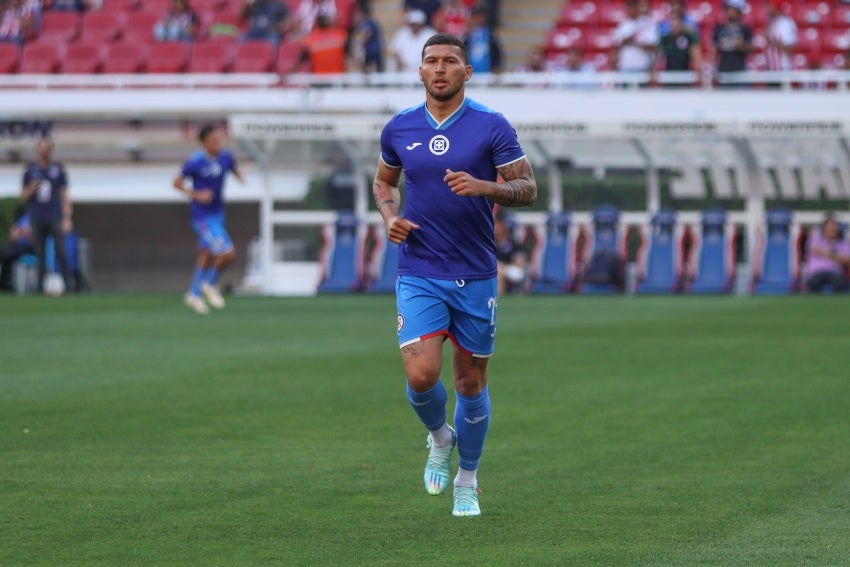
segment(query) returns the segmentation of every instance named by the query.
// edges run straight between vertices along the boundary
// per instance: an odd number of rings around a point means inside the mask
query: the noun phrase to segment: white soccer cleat
[[[452,451],[457,443],[457,435],[455,429],[448,425],[451,432],[452,439],[449,445],[439,447],[433,444],[430,435],[427,436],[427,445],[429,449],[429,453],[424,472],[424,483],[427,494],[438,495],[443,493],[446,489],[449,483],[450,477],[450,460]]]
[[[201,285],[201,290],[207,302],[211,306],[217,309],[223,309],[225,306],[225,301],[218,289],[210,284],[205,283]]]
[[[478,499],[478,495],[480,491],[477,487],[461,486],[455,486],[453,495],[454,505],[452,514],[457,517],[476,516],[481,515]]]
[[[196,295],[190,294],[186,294],[184,297],[184,303],[190,308],[199,314],[209,314],[209,308],[204,301],[202,297]]]

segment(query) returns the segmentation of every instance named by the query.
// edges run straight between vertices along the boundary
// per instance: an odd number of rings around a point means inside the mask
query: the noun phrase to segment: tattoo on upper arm
[[[492,200],[497,203],[507,206],[529,206],[535,202],[537,195],[537,186],[531,166],[527,159],[521,159],[501,167],[497,171],[505,181],[498,185],[497,191]]]

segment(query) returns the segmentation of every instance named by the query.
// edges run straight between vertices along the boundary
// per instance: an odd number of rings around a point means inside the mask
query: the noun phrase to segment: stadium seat
[[[57,73],[60,69],[61,55],[61,50],[59,45],[51,43],[43,43],[39,42],[25,45],[22,52],[19,70],[20,73],[47,74]]]
[[[582,260],[583,266],[581,276],[580,291],[584,294],[597,294],[620,293],[625,290],[624,284],[625,250],[625,227],[621,224],[619,211],[615,206],[603,205],[594,209],[592,213],[592,232],[587,235]],[[601,271],[595,270],[598,264]]]
[[[729,293],[733,287],[736,266],[735,241],[736,229],[727,223],[727,216],[724,210],[716,208],[704,210],[702,214],[700,234],[694,238],[689,260],[689,278],[686,288],[689,293],[698,294],[714,294]]]
[[[829,2],[824,1],[814,2],[815,3],[801,4],[796,8],[795,20],[799,26],[813,26],[824,27],[831,26],[833,20],[832,7]]]
[[[160,17],[167,13],[171,6],[173,0],[142,0],[139,5],[140,10],[154,14]]]
[[[80,35],[80,40],[87,42],[98,42],[105,43],[114,41],[120,38],[124,28],[126,20],[126,15],[122,12],[111,12],[93,11],[88,12],[83,15],[82,25]]]
[[[278,48],[277,62],[276,67],[277,71],[280,75],[284,75],[295,72],[303,71],[306,67],[302,59],[303,47],[299,41],[295,40],[281,42]]]
[[[336,0],[337,18],[337,25],[343,29],[348,30],[353,25],[354,13],[357,0]]]
[[[536,294],[559,294],[573,291],[575,286],[576,264],[575,236],[569,213],[552,213],[548,218],[544,227],[536,227],[535,245],[532,251],[530,265],[530,292]]]
[[[46,10],[42,13],[41,20],[41,29],[38,36],[38,41],[50,42],[67,43],[76,39],[80,32],[82,18],[80,14],[72,11],[60,11]]]
[[[189,45],[181,42],[161,42],[154,43],[149,46],[146,64],[146,71],[149,73],[180,73],[185,72],[188,64],[189,52]]]
[[[569,49],[575,47],[580,49],[584,49],[584,34],[582,28],[576,27],[570,27],[564,28],[558,27],[549,31],[547,35],[545,45],[548,54],[564,52]]]
[[[825,52],[836,53],[844,53],[850,50],[850,28],[834,28],[823,31],[821,45],[821,50]]]
[[[800,230],[798,225],[794,223],[791,211],[784,209],[775,209],[767,212],[765,227],[761,227],[757,234],[757,241],[753,251],[751,291],[755,294],[784,294],[797,291],[799,287],[799,258]]]
[[[148,44],[154,41],[154,26],[160,18],[154,13],[143,11],[136,11],[128,14],[126,20],[126,24],[124,28],[123,41],[127,43]]]
[[[323,274],[318,287],[318,293],[348,293],[362,290],[363,280],[363,261],[365,245],[365,229],[353,212],[343,211],[338,214],[336,222],[332,224],[324,226],[322,230],[323,246],[320,255],[320,262]]]
[[[819,53],[821,49],[822,43],[821,32],[817,28],[811,27],[806,27],[798,31],[797,42],[797,50],[800,52],[811,55]]]
[[[70,44],[67,48],[62,61],[61,72],[69,74],[94,74],[101,71],[103,58],[103,44],[82,41],[78,41]]]
[[[561,10],[559,21],[566,25],[587,26],[594,25],[597,20],[597,8],[595,2],[585,1],[571,1],[564,4]]]
[[[100,11],[105,12],[121,13],[126,14],[135,11],[138,7],[140,3],[136,0],[101,0]]]
[[[850,26],[850,5],[837,5],[833,7],[833,12],[832,25],[839,29],[844,29]]]
[[[224,73],[230,71],[232,66],[233,50],[232,43],[219,40],[196,42],[192,47],[189,62],[188,72],[193,73]]]
[[[106,46],[102,71],[104,73],[124,73],[129,74],[142,72],[147,54],[147,46],[143,44],[132,44],[122,43],[111,44]]]
[[[609,53],[614,49],[615,45],[613,37],[614,28],[610,27],[601,27],[597,28],[588,28],[585,33],[585,49],[590,52],[595,53]]]
[[[216,11],[228,8],[229,0],[192,0],[191,5],[196,12]]]
[[[659,294],[681,292],[683,259],[683,227],[677,223],[676,211],[663,209],[654,214],[648,228],[649,235],[644,226],[641,243],[636,260],[636,281],[635,294]]]
[[[598,9],[598,16],[597,16],[599,24],[605,26],[616,26],[627,17],[624,3],[616,2],[602,2],[597,5]]]
[[[239,73],[261,73],[270,72],[274,69],[276,53],[275,47],[272,43],[265,41],[260,40],[256,41],[248,41],[240,43],[236,46],[233,63],[233,71]]]
[[[399,246],[389,241],[383,225],[374,228],[374,247],[371,252],[367,274],[366,290],[371,293],[394,293],[397,276]]]
[[[243,23],[237,14],[226,10],[215,12],[205,12],[201,13],[200,22],[200,33],[202,37],[209,39],[225,38],[232,41],[237,39],[243,30]]]
[[[9,42],[10,43],[0,42],[0,74],[9,74],[17,72],[19,66],[20,54],[20,49],[16,44]]]

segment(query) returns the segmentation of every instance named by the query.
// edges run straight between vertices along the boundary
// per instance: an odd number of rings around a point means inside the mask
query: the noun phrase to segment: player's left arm
[[[465,172],[455,172],[447,169],[444,179],[454,193],[461,196],[483,196],[498,204],[505,206],[531,206],[537,199],[537,186],[532,167],[526,156],[500,167],[496,170],[502,178],[503,182],[494,182],[478,179]]]

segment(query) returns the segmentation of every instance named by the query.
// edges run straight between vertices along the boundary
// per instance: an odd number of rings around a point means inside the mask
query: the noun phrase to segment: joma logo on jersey
[[[439,156],[445,154],[449,150],[450,144],[448,138],[443,135],[436,135],[430,140],[429,145],[429,150],[435,155]]]

